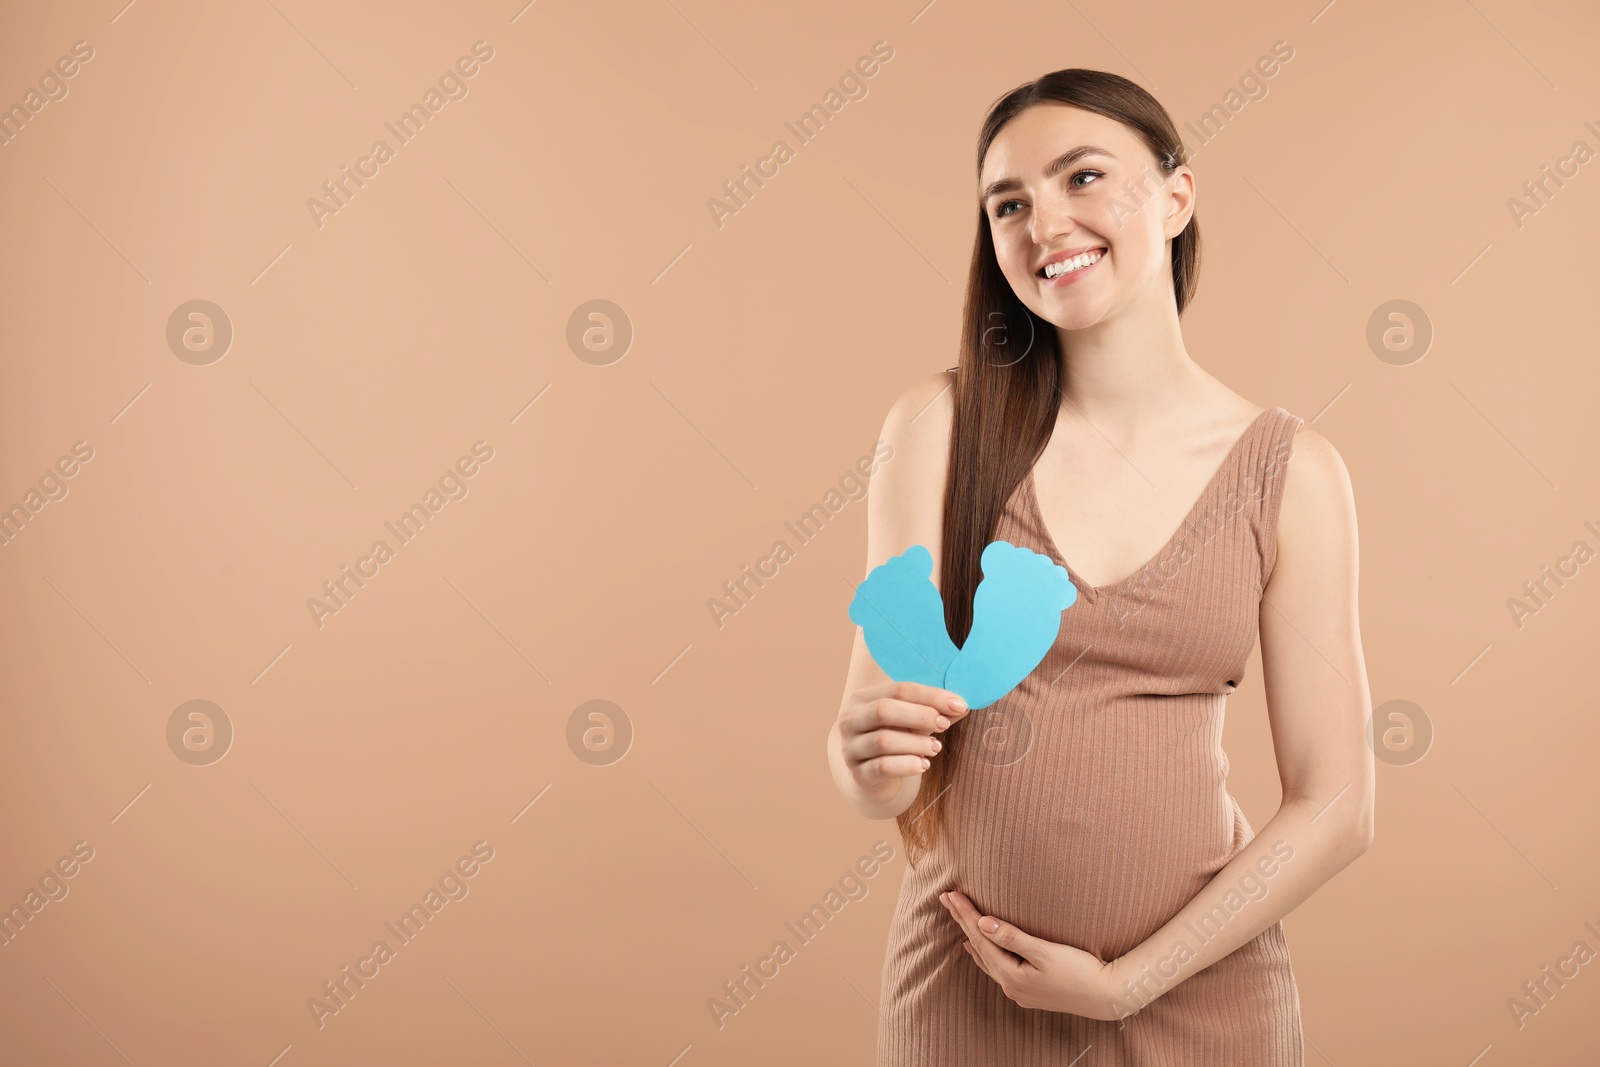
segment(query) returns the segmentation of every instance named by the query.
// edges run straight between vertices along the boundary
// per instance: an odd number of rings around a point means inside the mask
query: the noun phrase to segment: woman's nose
[[[1041,247],[1053,244],[1059,236],[1073,232],[1077,226],[1071,215],[1070,205],[1061,197],[1051,193],[1047,193],[1040,197],[1035,206],[1032,224],[1032,240]]]

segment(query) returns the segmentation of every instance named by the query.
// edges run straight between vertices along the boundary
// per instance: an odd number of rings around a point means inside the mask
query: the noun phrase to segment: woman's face
[[[1169,240],[1181,232],[1193,213],[1193,177],[1186,165],[1162,172],[1151,152],[1132,130],[1111,118],[1071,106],[1051,103],[1032,106],[1007,123],[991,144],[984,159],[979,180],[980,204],[988,223],[1000,268],[1020,300],[1038,316],[1062,329],[1083,329],[1141,302],[1172,301]],[[1064,259],[1079,268],[1048,279],[1041,269]]]

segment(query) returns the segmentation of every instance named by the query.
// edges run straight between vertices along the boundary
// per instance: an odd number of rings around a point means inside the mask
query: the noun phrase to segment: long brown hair
[[[964,645],[972,623],[972,600],[981,577],[980,556],[992,537],[1005,503],[1042,452],[1057,420],[1063,371],[1056,329],[1020,302],[999,267],[984,207],[980,202],[967,288],[954,398],[941,563],[941,588],[947,628],[956,645]],[[993,105],[983,124],[977,148],[978,173],[993,139],[1008,122],[1034,104],[1061,103],[1104,115],[1126,125],[1143,140],[1165,173],[1188,161],[1187,152],[1167,111],[1142,87],[1113,73],[1074,68],[1054,71],[1012,90]],[[942,823],[942,798],[949,788],[950,759],[973,727],[964,725],[975,712],[941,736],[945,748],[923,775],[917,799],[897,820],[912,865],[936,843]],[[1192,215],[1185,230],[1172,239],[1171,265],[1178,314],[1182,314],[1197,286],[1200,248],[1198,222]]]

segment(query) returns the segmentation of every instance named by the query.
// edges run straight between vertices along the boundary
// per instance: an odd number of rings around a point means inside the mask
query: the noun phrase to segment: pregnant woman
[[[857,632],[842,708],[829,733],[828,756],[838,788],[863,816],[896,819],[910,859],[890,929],[876,1055],[880,1067],[1302,1067],[1299,993],[1280,919],[1368,848],[1373,836],[1374,759],[1365,738],[1371,707],[1358,627],[1356,517],[1348,473],[1336,449],[1283,407],[1258,408],[1205,372],[1187,353],[1178,320],[1198,285],[1196,181],[1169,115],[1139,86],[1109,73],[1069,68],[1016,88],[990,109],[978,145],[978,220],[958,366],[913,385],[890,410],[883,433],[895,457],[873,478],[868,505],[868,572],[916,544],[928,548],[950,638],[961,646],[972,631],[983,548],[997,539],[1034,551],[1064,568],[1076,594],[1042,663],[989,707],[967,710],[951,690],[888,679]],[[1221,745],[1226,699],[1241,682],[1259,630],[1270,729],[1283,793],[1280,807],[1258,834],[1226,788],[1228,760]],[[1259,340],[1247,322],[1234,335]]]

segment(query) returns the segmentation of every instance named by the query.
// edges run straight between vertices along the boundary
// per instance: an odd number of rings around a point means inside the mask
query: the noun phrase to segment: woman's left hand
[[[1062,1012],[1098,1020],[1116,1020],[1128,1013],[1119,1010],[1117,963],[1106,963],[1082,949],[1039,939],[1006,922],[982,915],[962,893],[952,890],[939,897],[968,937],[964,948],[984,972],[1000,985],[1007,997],[1022,1007]]]

